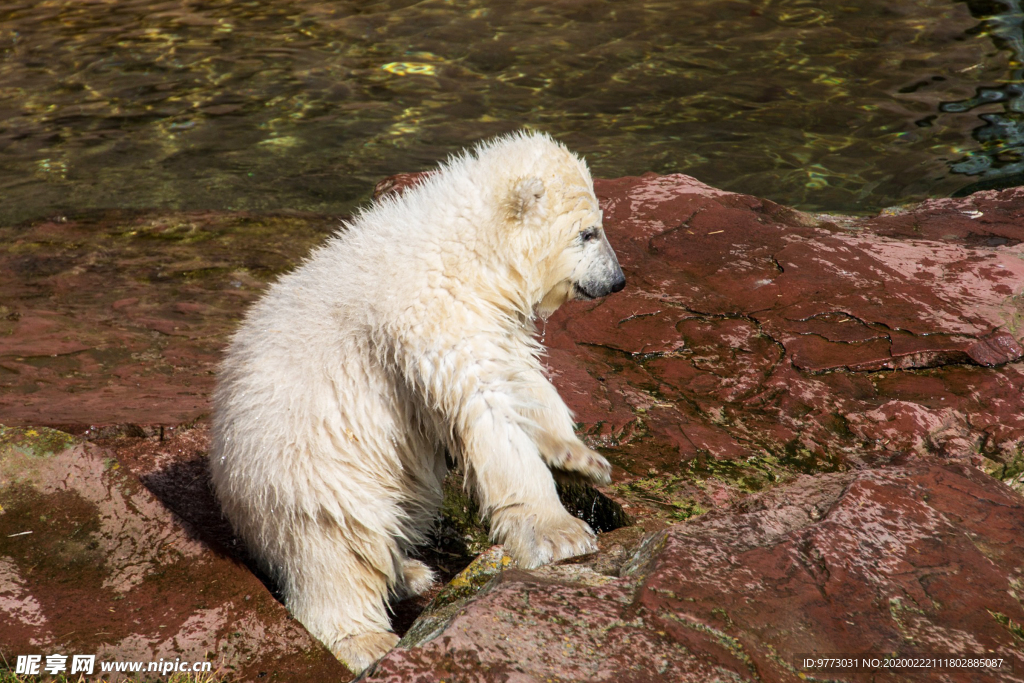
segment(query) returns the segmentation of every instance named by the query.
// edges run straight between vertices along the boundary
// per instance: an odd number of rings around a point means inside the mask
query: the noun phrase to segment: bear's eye
[[[581,241],[585,243],[597,238],[600,233],[600,227],[594,226],[584,230],[580,233],[580,237]]]

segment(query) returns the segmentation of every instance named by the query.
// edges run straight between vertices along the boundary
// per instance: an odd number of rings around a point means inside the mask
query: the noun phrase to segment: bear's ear
[[[542,179],[535,177],[517,179],[513,186],[510,198],[510,205],[512,216],[519,221],[524,221],[539,208],[541,199],[545,193],[545,186]]]

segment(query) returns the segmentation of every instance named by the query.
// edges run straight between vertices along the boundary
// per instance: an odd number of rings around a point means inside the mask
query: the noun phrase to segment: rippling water
[[[663,2],[624,0],[407,1],[355,2],[196,0],[6,0],[0,7],[0,220],[7,222],[98,207],[195,208],[345,212],[367,197],[374,182],[393,172],[422,169],[478,138],[526,126],[546,130],[587,156],[597,176],[612,177],[649,171],[690,173],[709,183],[806,208],[861,212],[929,196],[947,195],[973,183],[1014,183],[1024,132],[1021,122],[1021,10],[1017,0],[698,0]]]

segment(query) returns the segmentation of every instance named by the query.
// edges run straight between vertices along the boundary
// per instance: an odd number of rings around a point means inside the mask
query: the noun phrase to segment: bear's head
[[[625,278],[602,226],[602,215],[594,192],[591,176],[584,161],[544,134],[525,134],[519,139],[520,143],[538,148],[528,165],[528,172],[510,178],[506,210],[510,255],[519,257],[517,267],[529,284],[529,303],[535,314],[545,319],[569,299],[593,300],[621,290],[625,285]]]

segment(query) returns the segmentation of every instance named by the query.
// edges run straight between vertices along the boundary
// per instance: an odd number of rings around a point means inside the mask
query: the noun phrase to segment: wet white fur
[[[543,373],[532,320],[536,314],[548,314],[576,293],[572,283],[611,272],[599,249],[580,241],[579,232],[601,222],[587,165],[545,135],[521,133],[490,141],[454,159],[403,197],[381,199],[312,254],[302,266],[276,283],[250,311],[227,351],[215,397],[214,439],[211,454],[212,477],[223,509],[252,552],[278,581],[292,614],[356,672],[365,668],[395,643],[385,606],[389,594],[422,593],[434,579],[429,569],[406,554],[425,540],[441,501],[446,447],[465,470],[468,485],[491,524],[492,534],[526,568],[596,549],[592,530],[560,506],[549,465],[607,483],[609,464],[574,437],[570,412]]]

